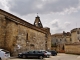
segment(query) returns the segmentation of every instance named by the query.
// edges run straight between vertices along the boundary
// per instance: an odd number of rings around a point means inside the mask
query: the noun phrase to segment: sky
[[[69,32],[73,29],[76,28],[80,28],[80,0],[0,0],[0,9],[2,9],[20,18],[32,24],[34,23],[35,19],[35,18],[37,15],[38,12],[38,17],[39,15],[41,21],[43,25],[43,27],[49,27],[50,29],[51,34],[60,33],[64,32],[62,31]]]

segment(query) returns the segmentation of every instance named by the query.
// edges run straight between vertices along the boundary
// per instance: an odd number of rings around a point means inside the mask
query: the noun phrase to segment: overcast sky
[[[0,9],[2,9],[15,15],[23,19],[32,24],[34,23],[35,18],[37,15],[38,12],[38,16],[39,16],[42,23],[44,27],[49,27],[51,31],[51,34],[60,33],[64,32],[63,31],[67,32],[71,32],[69,31],[75,28],[79,28],[80,26],[80,0],[0,0]]]

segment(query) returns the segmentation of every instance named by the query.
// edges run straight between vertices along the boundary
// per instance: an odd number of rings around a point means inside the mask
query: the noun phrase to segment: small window
[[[56,41],[57,42],[58,42],[57,38]]]
[[[65,42],[68,42],[66,40],[65,38]]]
[[[26,35],[26,40],[28,40],[28,32]]]
[[[40,23],[40,22],[39,21],[39,23]]]
[[[35,25],[37,24],[36,22]]]
[[[70,40],[71,41],[72,41],[71,37]]]
[[[63,44],[62,50],[64,50],[64,46]]]
[[[79,31],[77,31],[77,34],[79,34]]]
[[[62,41],[61,38],[60,41]]]

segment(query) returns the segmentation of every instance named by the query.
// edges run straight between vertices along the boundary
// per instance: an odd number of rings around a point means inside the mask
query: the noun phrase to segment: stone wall
[[[4,44],[5,36],[5,30],[6,26],[5,28],[6,25],[5,16],[0,14],[0,47],[3,48],[4,48]]]
[[[8,32],[6,36],[6,41],[7,41],[6,44],[8,44],[6,45],[7,47],[6,49],[10,48],[10,49],[13,54],[15,51],[16,53],[22,52],[22,51],[27,51],[27,50],[41,50],[42,49],[44,50],[45,49],[45,34],[29,28],[30,28],[23,26],[19,24],[17,24],[13,22],[9,22],[9,24],[7,25],[7,30]],[[8,46],[7,45],[8,45]]]
[[[46,45],[46,50],[51,50],[51,37],[50,28],[46,27],[47,28],[43,28],[47,31],[46,38],[46,44],[45,47]]]
[[[20,52],[30,50],[43,50],[41,49],[45,50],[45,40],[46,38],[44,33],[38,31],[27,27],[20,24],[18,24],[9,19],[5,18],[5,16],[4,15],[0,15],[0,48],[2,48],[6,49],[10,51],[12,55],[15,55]]]
[[[80,44],[66,44],[65,47],[65,53],[74,54],[80,54]]]
[[[76,31],[71,33],[72,43],[77,42],[78,42],[77,32]]]
[[[75,28],[71,30],[71,33],[72,43],[79,42],[80,40],[80,28]]]

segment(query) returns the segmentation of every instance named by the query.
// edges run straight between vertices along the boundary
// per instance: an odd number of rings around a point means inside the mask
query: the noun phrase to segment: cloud
[[[66,22],[64,23],[65,27],[70,27],[71,23],[70,22]]]
[[[0,8],[4,10],[9,11],[9,5],[8,4],[9,0],[0,0]]]
[[[17,13],[21,15],[24,15],[36,13],[44,14],[57,13],[67,12],[72,11],[73,13],[73,10],[77,10],[79,6],[79,0],[65,0],[67,1],[61,0],[23,0],[25,1],[21,0],[10,0],[12,1],[8,1],[9,7],[11,11]]]
[[[61,32],[65,29],[60,25],[61,23],[59,19],[56,19],[52,20],[49,24],[50,29],[51,27],[51,33],[53,33],[58,32],[56,33]]]
[[[64,24],[60,19],[55,19],[51,21],[49,25],[49,26],[51,29],[51,33],[56,33],[56,32],[58,33],[62,33],[64,31],[68,31],[70,29],[67,29],[71,27],[71,23],[70,22],[66,22],[65,20]]]
[[[58,19],[54,19],[56,20],[51,21],[51,23],[50,23],[53,28],[58,28],[59,26]]]

